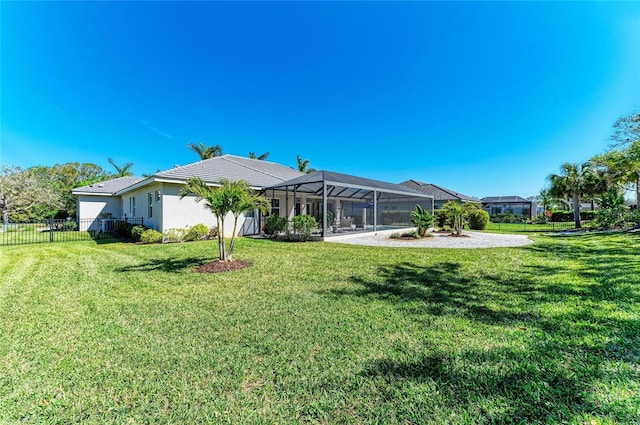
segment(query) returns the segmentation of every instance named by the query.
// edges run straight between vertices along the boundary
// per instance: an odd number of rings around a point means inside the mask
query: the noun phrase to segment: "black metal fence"
[[[115,218],[102,219],[60,220],[51,219],[46,221],[25,223],[0,223],[0,246],[74,241],[89,240],[101,240],[116,237],[132,225],[142,225],[144,220],[140,217],[119,219]]]
[[[575,229],[575,224],[572,220],[571,222],[558,222],[536,223],[516,223],[494,222],[489,222],[487,226],[486,230],[513,231],[520,232],[550,232],[571,230]],[[595,220],[582,220],[581,223],[583,229],[588,229],[596,227]]]

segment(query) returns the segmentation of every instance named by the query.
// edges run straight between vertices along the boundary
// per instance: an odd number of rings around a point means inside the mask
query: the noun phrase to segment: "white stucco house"
[[[215,217],[202,201],[198,204],[194,195],[180,199],[180,191],[190,177],[197,176],[214,187],[222,178],[247,181],[252,188],[259,191],[268,186],[286,181],[305,174],[291,168],[275,163],[230,155],[223,155],[156,173],[146,178],[124,177],[74,189],[72,193],[77,200],[78,221],[85,223],[89,220],[94,220],[89,230],[98,230],[100,219],[106,215],[124,219],[141,218],[144,225],[162,232],[174,228],[186,228],[202,222],[210,227],[216,224]],[[259,233],[258,223],[255,214],[248,213],[239,220],[239,234],[250,234]],[[233,230],[228,226],[229,231]]]
[[[323,238],[344,231],[360,231],[375,230],[382,226],[406,226],[410,212],[417,203],[428,210],[433,211],[433,197],[399,185],[348,175],[323,171],[307,174],[286,166],[271,162],[230,155],[223,155],[153,174],[146,178],[124,177],[74,189],[73,194],[77,201],[78,221],[80,230],[100,230],[105,216],[136,221],[161,232],[175,228],[186,228],[202,222],[210,227],[216,224],[215,218],[203,201],[197,204],[195,195],[180,199],[180,191],[190,177],[198,176],[211,186],[216,186],[222,178],[233,180],[245,180],[252,188],[271,200],[272,209],[271,213],[290,218],[300,214],[315,215],[321,225],[320,230]],[[238,233],[242,235],[257,234],[262,231],[263,218],[256,210],[243,215],[238,222]],[[227,225],[225,231],[231,233],[232,227]]]

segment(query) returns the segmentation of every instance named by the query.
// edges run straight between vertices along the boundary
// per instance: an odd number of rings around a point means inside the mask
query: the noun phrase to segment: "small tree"
[[[224,261],[232,261],[238,219],[242,213],[253,209],[258,209],[265,213],[270,206],[266,198],[256,195],[250,188],[247,182],[242,180],[232,181],[221,178],[219,187],[210,186],[198,177],[191,177],[180,193],[180,199],[191,194],[196,195],[196,203],[204,200],[207,206],[216,217],[218,233],[219,260]],[[233,229],[228,250],[225,245],[224,228],[225,218],[230,212],[234,218]]]
[[[460,235],[467,221],[469,213],[480,208],[480,207],[475,204],[469,203],[463,203],[461,204],[455,201],[449,201],[444,204],[441,210],[445,211],[445,213],[452,222],[453,228],[457,235]]]
[[[429,228],[433,226],[434,219],[433,215],[428,211],[423,209],[420,205],[416,205],[415,209],[411,215],[411,222],[417,227],[418,233],[421,238],[425,236]]]

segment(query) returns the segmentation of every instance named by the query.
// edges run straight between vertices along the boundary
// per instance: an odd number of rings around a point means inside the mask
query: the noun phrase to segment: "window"
[[[280,200],[276,198],[272,198],[274,199],[271,199],[271,214],[280,216]]]
[[[156,191],[155,194],[155,200],[156,202],[160,202],[161,198],[161,194],[160,191]]]
[[[244,215],[245,218],[254,218],[255,216],[255,210],[249,210],[245,212]]]
[[[129,200],[129,210],[133,217],[134,216],[135,218],[136,212],[136,201],[135,197],[130,197]]]
[[[150,218],[150,220],[153,216],[153,208],[152,204],[153,202],[153,193],[148,193],[148,218]]]

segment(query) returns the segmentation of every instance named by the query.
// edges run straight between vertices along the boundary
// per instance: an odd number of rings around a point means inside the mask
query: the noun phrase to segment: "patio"
[[[278,201],[277,213],[290,219],[296,215],[312,215],[319,221],[319,237],[326,238],[348,234],[362,233],[390,229],[399,229],[411,227],[411,214],[417,204],[433,213],[433,197],[400,185],[351,175],[326,171],[318,171],[266,188],[263,192],[266,196]],[[282,206],[279,201],[284,197],[284,213],[280,213]]]

